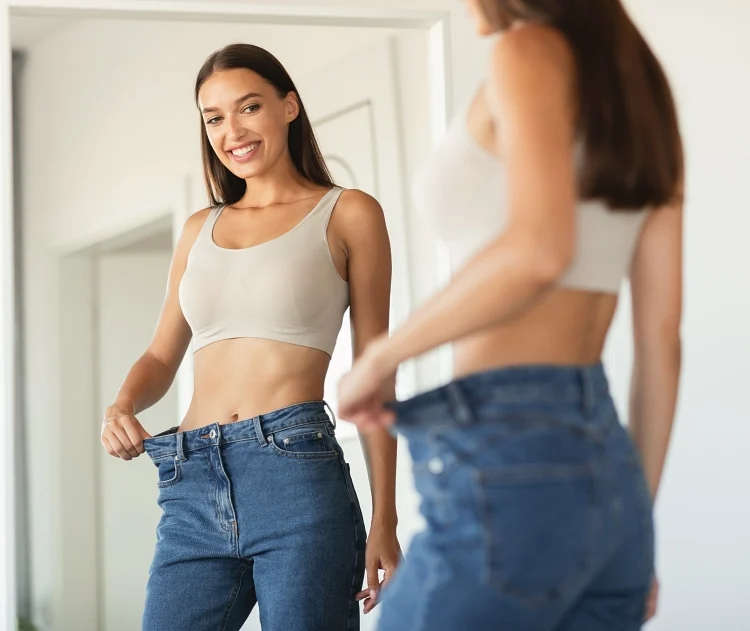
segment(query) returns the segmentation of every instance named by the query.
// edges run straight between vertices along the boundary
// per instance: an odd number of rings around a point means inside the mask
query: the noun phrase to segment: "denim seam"
[[[427,626],[427,617],[431,610],[429,606],[429,602],[434,592],[438,587],[440,573],[436,572],[431,572],[428,576],[425,582],[424,591],[425,595],[424,599],[421,599],[422,606],[419,617],[416,621],[416,627],[414,631],[431,631]]]
[[[335,451],[315,452],[289,452],[282,449],[272,440],[267,443],[272,447],[273,452],[287,458],[294,459],[309,459],[313,460],[326,459],[332,459],[338,457],[338,453]]]
[[[491,552],[492,538],[492,534],[489,522],[489,515],[488,504],[482,484],[481,472],[474,469],[473,474],[475,485],[475,498],[477,502],[477,512],[481,519],[481,529],[484,546],[482,557],[482,568],[483,582],[487,585],[491,585],[492,581],[491,574],[491,568],[492,556]]]
[[[281,431],[285,431],[299,427],[312,424],[327,424],[331,427],[327,427],[329,435],[333,436],[336,433],[331,433],[332,424],[329,417],[327,416],[318,420],[308,420],[291,425],[287,425],[269,434],[274,434]],[[220,446],[233,443],[237,443],[258,440],[256,435],[233,439],[222,439]],[[175,456],[177,452],[174,450],[164,454],[150,455],[152,460],[156,461]],[[215,443],[208,443],[205,445],[186,450],[186,453],[193,453],[214,446]],[[227,426],[232,426],[230,422]]]
[[[512,484],[528,482],[549,481],[557,482],[567,480],[582,478],[594,478],[597,472],[593,465],[587,463],[578,465],[527,465],[523,464],[484,469],[480,473],[482,484]]]
[[[222,529],[230,534],[230,538],[235,548],[237,558],[240,558],[239,549],[239,542],[237,534],[238,526],[236,512],[232,500],[232,489],[231,482],[224,468],[220,452],[217,456],[218,466],[221,472],[221,476],[219,476],[219,483],[216,487],[215,497],[217,510],[217,515],[219,523]],[[228,508],[231,514],[233,526],[228,528],[223,518],[224,514],[221,498],[222,492],[221,485],[226,480],[226,492]],[[210,466],[210,454],[206,455]]]
[[[170,480],[162,481],[157,481],[157,488],[165,488],[171,486],[175,484],[179,481],[180,477],[181,469],[181,464],[175,453],[174,460],[175,468],[175,472],[174,476]]]
[[[347,470],[348,465],[338,453],[337,455],[344,479],[344,483],[350,502],[350,507],[354,532],[354,561],[352,569],[352,579],[350,593],[349,611],[347,617],[346,631],[352,630],[351,624],[352,602],[358,611],[359,605],[356,600],[356,594],[361,590],[356,586],[357,570],[359,562],[359,548],[360,538],[358,530],[357,517],[357,507],[358,503],[352,495],[349,477]]]
[[[275,434],[284,431],[286,431],[310,425],[326,424],[331,425],[330,419],[326,415],[325,419],[308,419],[301,421],[295,423],[291,425],[285,425],[276,430],[268,433],[271,434]]]
[[[231,601],[225,613],[221,628],[219,631],[225,631],[232,609],[237,599],[242,581],[247,570],[251,566],[245,565],[242,569],[232,591],[230,598]]]

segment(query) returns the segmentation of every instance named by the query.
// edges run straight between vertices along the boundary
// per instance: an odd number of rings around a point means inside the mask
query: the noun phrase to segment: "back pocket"
[[[488,583],[505,595],[532,606],[565,597],[586,579],[592,568],[593,553],[599,539],[601,512],[598,507],[596,481],[593,468],[587,465],[516,465],[508,468],[478,472],[480,514],[483,521],[485,545],[485,576]]]

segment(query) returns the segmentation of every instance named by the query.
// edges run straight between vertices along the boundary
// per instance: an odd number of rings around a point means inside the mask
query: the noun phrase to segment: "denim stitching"
[[[175,469],[175,473],[173,477],[169,480],[163,481],[157,481],[157,488],[165,488],[171,486],[175,484],[179,481],[180,477],[181,469],[181,464],[175,454],[174,459]]]
[[[236,601],[244,575],[249,567],[249,565],[245,565],[242,569],[237,580],[230,596],[231,601],[225,613],[222,625],[219,631],[226,631],[226,627],[233,607]]]
[[[499,484],[535,483],[542,481],[560,481],[581,478],[590,478],[596,476],[596,468],[591,463],[573,465],[563,464],[559,465],[529,464],[510,465],[503,467],[483,469],[480,473],[482,483]]]
[[[328,415],[324,418],[316,419],[309,419],[290,425],[286,425],[272,433],[294,429],[302,426],[316,424],[328,424],[327,430],[330,436],[336,434],[331,432],[333,426]],[[254,433],[252,436],[230,439],[222,439],[221,446],[234,443],[238,443],[257,440],[257,437]],[[152,461],[156,462],[176,455],[177,451],[171,451],[157,455],[150,455]],[[187,453],[192,453],[206,449],[214,445],[211,443],[185,451]],[[227,426],[233,425],[232,423],[228,423]]]
[[[348,465],[339,454],[337,454],[344,479],[345,487],[350,500],[350,507],[352,515],[352,522],[354,530],[354,562],[352,570],[352,581],[351,585],[349,609],[347,613],[347,618],[346,631],[351,631],[352,606],[356,607],[358,613],[359,605],[356,600],[356,594],[360,591],[356,585],[357,571],[360,553],[359,552],[360,535],[358,527],[357,512],[356,508],[359,504],[352,495],[352,491],[350,488],[349,478],[347,470]]]
[[[425,596],[421,600],[422,606],[419,618],[415,620],[415,631],[431,631],[427,625],[427,620],[428,614],[434,609],[428,605],[439,585],[439,580],[440,576],[439,572],[434,571],[429,573],[425,582],[424,591]]]
[[[338,453],[334,450],[333,451],[315,452],[289,452],[282,449],[275,444],[275,441],[272,440],[267,443],[273,448],[274,453],[278,454],[284,457],[295,459],[332,459],[338,457]]]

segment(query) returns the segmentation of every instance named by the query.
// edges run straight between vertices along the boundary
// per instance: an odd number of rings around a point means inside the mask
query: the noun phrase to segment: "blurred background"
[[[155,468],[146,457],[127,463],[108,457],[98,442],[102,414],[126,372],[148,343],[161,305],[172,247],[187,216],[207,205],[200,158],[199,121],[192,94],[196,72],[210,52],[233,41],[257,44],[276,54],[295,80],[335,180],[342,186],[360,188],[378,197],[386,213],[394,251],[393,322],[397,323],[447,278],[446,260],[423,220],[411,213],[408,184],[418,164],[433,148],[453,111],[471,96],[486,70],[488,41],[479,41],[462,5],[455,0],[414,0],[404,20],[351,19],[358,9],[388,15],[400,9],[396,0],[327,0],[349,19],[314,18],[316,2],[276,2],[274,7],[308,15],[273,20],[218,13],[204,20],[186,14],[130,15],[126,9],[106,17],[74,12],[13,10],[10,19],[13,60],[16,298],[19,345],[15,464],[18,613],[39,631],[129,631],[138,629],[158,516]],[[693,0],[628,0],[625,4],[665,66],[675,92],[687,152],[686,265],[683,383],[673,442],[657,506],[658,571],[662,586],[659,615],[647,628],[656,631],[750,631],[750,520],[748,514],[750,413],[746,398],[750,344],[750,266],[747,255],[750,220],[746,182],[750,159],[749,1],[717,0],[710,6]],[[629,302],[626,291],[606,350],[606,366],[625,423],[631,349]],[[151,434],[177,424],[191,397],[190,357],[168,396],[140,418]],[[448,355],[442,350],[404,367],[399,376],[399,397],[406,397],[449,379]],[[398,484],[401,540],[404,548],[421,525],[405,446],[401,444]],[[368,521],[370,508],[366,471],[355,431],[342,422],[339,432]],[[349,367],[350,338],[345,324],[331,367],[326,396],[335,410],[335,381]],[[364,617],[363,631],[373,630],[377,613]],[[256,611],[244,629],[259,630]]]

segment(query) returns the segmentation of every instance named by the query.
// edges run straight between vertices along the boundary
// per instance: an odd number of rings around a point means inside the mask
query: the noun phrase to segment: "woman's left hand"
[[[379,525],[373,522],[368,539],[366,549],[366,564],[367,588],[357,594],[356,599],[364,602],[363,610],[366,615],[378,604],[381,590],[391,579],[401,559],[401,550],[396,534],[396,528],[392,526]],[[385,573],[381,583],[379,575],[380,569]]]
[[[367,432],[375,429],[391,426],[395,415],[384,407],[384,400],[391,381],[395,376],[395,368],[391,368],[383,358],[382,349],[383,341],[374,341],[354,362],[351,371],[342,378],[338,387],[338,400],[339,416],[355,424],[360,431]]]

